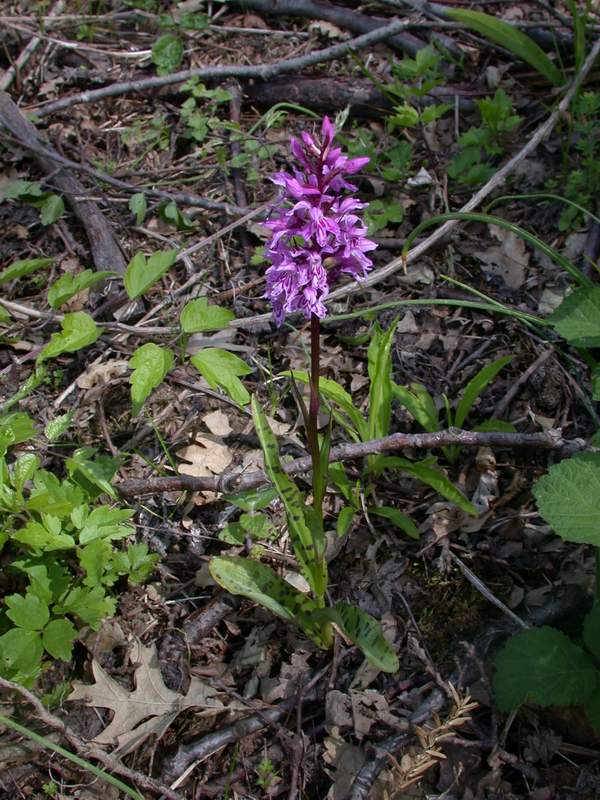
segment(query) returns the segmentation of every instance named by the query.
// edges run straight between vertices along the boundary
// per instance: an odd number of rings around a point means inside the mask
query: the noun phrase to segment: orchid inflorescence
[[[357,213],[368,205],[351,196],[342,196],[342,192],[356,192],[357,188],[344,177],[356,173],[370,161],[368,157],[350,158],[342,154],[341,148],[332,146],[336,129],[326,116],[322,121],[320,141],[304,131],[300,140],[291,139],[291,149],[300,167],[294,170],[294,175],[280,171],[271,180],[283,190],[273,207],[266,225],[272,232],[265,254],[272,265],[266,272],[267,286],[266,297],[271,301],[276,325],[281,325],[286,313],[302,312],[308,320],[313,315],[321,319],[327,314],[324,302],[334,281],[343,273],[358,279],[363,278],[373,263],[366,254],[376,248],[376,244],[366,237],[367,229]]]

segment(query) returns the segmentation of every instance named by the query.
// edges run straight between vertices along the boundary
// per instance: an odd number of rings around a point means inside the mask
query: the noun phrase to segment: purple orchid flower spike
[[[272,263],[266,273],[267,285],[266,297],[271,301],[276,325],[281,326],[286,314],[299,311],[309,320],[313,315],[320,319],[326,316],[325,300],[333,283],[344,273],[358,280],[365,276],[373,264],[367,254],[377,246],[367,236],[367,230],[358,213],[368,205],[351,196],[342,196],[343,192],[355,193],[358,188],[345,177],[357,173],[369,162],[369,157],[347,158],[339,147],[334,147],[335,127],[326,116],[322,123],[319,141],[304,131],[299,139],[291,139],[291,149],[298,165],[293,174],[278,172],[271,180],[282,189],[280,198],[273,206],[266,225],[271,231],[265,255]]]

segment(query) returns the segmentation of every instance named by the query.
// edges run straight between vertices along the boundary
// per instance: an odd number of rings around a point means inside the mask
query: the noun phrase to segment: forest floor
[[[598,214],[600,175],[600,62],[587,66],[583,84],[553,118],[557,104],[574,83],[600,27],[599,7],[589,4],[579,51],[576,42],[584,16],[562,2],[477,2],[470,7],[504,19],[534,39],[565,75],[562,88],[503,48],[444,15],[457,4],[273,2],[185,2],[170,6],[160,0],[60,0],[52,5],[13,0],[0,5],[0,422],[18,411],[32,419],[36,434],[12,441],[6,460],[36,454],[35,469],[87,480],[88,502],[133,509],[138,559],[105,580],[108,604],[62,617],[78,628],[67,658],[51,657],[52,645],[27,679],[15,672],[16,656],[0,654],[0,713],[99,766],[147,798],[496,798],[600,798],[600,742],[579,706],[523,706],[507,716],[494,703],[494,654],[524,625],[553,625],[575,637],[594,596],[595,548],[560,538],[539,514],[531,487],[572,444],[577,450],[599,427],[588,361],[544,322],[574,286],[565,267],[514,231],[519,225],[556,250],[592,282],[600,252],[600,225],[581,211],[551,198],[514,198],[540,192],[563,196]],[[311,326],[298,315],[275,327],[265,295],[265,209],[277,193],[269,177],[291,165],[290,137],[318,130],[324,113],[336,122],[343,151],[372,159],[357,180],[371,237],[378,243],[369,279],[362,284],[341,281],[321,327],[321,375],[344,388],[361,414],[367,414],[370,392],[368,346],[393,324],[390,379],[420,401],[421,416],[397,394],[380,435],[446,430],[472,377],[482,376],[461,428],[482,430],[466,447],[406,446],[395,455],[442,471],[442,494],[407,468],[366,473],[360,460],[345,461],[347,484],[331,482],[325,502],[331,597],[350,601],[378,619],[401,664],[395,673],[380,672],[342,635],[330,651],[320,649],[292,625],[251,601],[222,592],[207,570],[211,557],[226,552],[262,559],[303,590],[279,501],[244,528],[217,477],[253,474],[265,465],[246,399],[256,394],[267,414],[284,459],[306,456],[304,422],[285,371],[307,371]],[[125,791],[0,722],[0,796],[120,799]],[[10,538],[36,512],[13,513],[1,498],[0,635],[11,628],[10,598],[24,590],[23,551]],[[173,353],[173,361],[145,391],[143,407],[132,408],[129,359],[149,342]],[[505,228],[485,220],[440,222],[421,232],[405,264],[400,256],[408,234],[425,219],[460,209],[483,213],[492,200],[508,195],[490,211],[512,224]],[[101,333],[39,358],[66,313],[92,317]],[[122,276],[135,255],[174,251],[172,265],[152,280],[149,260],[137,274],[144,291],[124,292]],[[179,328],[182,308],[200,297],[221,309],[221,323]],[[86,270],[116,272],[58,299],[47,289]],[[393,36],[349,49],[349,42],[398,18],[407,24]],[[212,373],[197,366],[207,348],[242,359],[244,370],[219,360]],[[92,573],[79,548],[65,562],[75,583]],[[559,432],[560,447],[537,447],[518,436]],[[338,414],[332,428],[333,446],[353,440]],[[351,495],[354,512],[336,533],[336,516]],[[50,570],[40,542],[28,555]],[[486,431],[499,429],[510,438],[485,440]],[[55,511],[42,506],[40,526]],[[297,479],[308,495],[309,474]],[[466,500],[456,505],[449,484]]]

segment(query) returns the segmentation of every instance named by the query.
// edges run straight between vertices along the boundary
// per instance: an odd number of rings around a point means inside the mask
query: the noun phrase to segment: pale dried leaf
[[[212,434],[220,437],[229,435],[232,430],[229,420],[226,414],[219,410],[216,410],[205,415],[202,420]]]

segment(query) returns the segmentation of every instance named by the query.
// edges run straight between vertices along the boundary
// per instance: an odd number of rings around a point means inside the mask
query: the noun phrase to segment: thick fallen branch
[[[331,61],[374,44],[385,40],[408,27],[407,21],[393,20],[388,24],[356,38],[301,56],[291,58],[272,63],[253,66],[233,65],[194,68],[166,75],[131,81],[115,83],[105,87],[80,93],[52,102],[33,107],[37,116],[42,117],[78,104],[95,102],[102,99],[130,93],[136,94],[153,89],[184,82],[193,77],[197,77],[203,80],[222,80],[230,78],[269,80],[277,75],[299,71],[313,65]]]
[[[57,170],[55,162],[62,159],[44,140],[33,124],[26,119],[11,98],[6,92],[0,91],[0,125],[8,130],[15,138],[36,155],[38,161],[44,172],[52,176],[53,182],[64,196],[75,214],[85,229],[94,265],[97,270],[112,270],[121,274],[125,272],[126,263],[117,241],[112,231],[97,204],[93,201],[84,199],[87,193],[85,189],[76,177],[63,170]]]
[[[586,448],[586,443],[583,439],[564,440],[560,429],[553,429],[540,433],[532,434],[497,432],[475,432],[451,428],[440,432],[416,434],[396,433],[386,437],[362,443],[342,444],[332,448],[329,455],[330,462],[352,460],[366,456],[404,449],[434,449],[451,445],[470,447],[494,447],[507,449],[528,448],[560,451],[561,455],[567,456]],[[268,482],[268,478],[262,470],[247,474],[231,472],[212,477],[200,477],[184,475],[173,477],[149,478],[145,480],[126,480],[115,486],[123,497],[137,497],[143,495],[182,490],[227,493],[249,489]],[[311,457],[306,456],[284,464],[284,470],[289,474],[307,473],[311,467]]]

